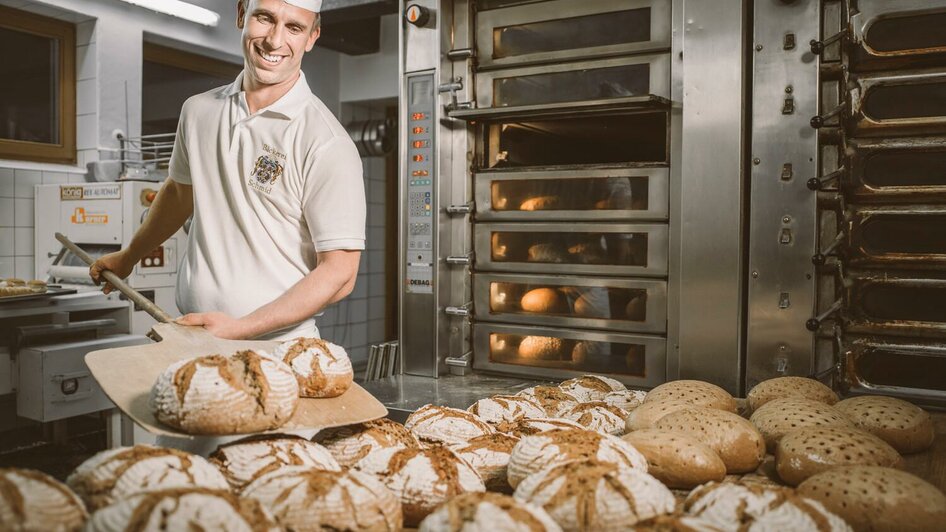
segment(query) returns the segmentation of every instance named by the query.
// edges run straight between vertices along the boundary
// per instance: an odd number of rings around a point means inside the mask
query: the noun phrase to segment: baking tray
[[[47,287],[47,291],[42,293],[33,293],[20,295],[0,297],[0,305],[15,302],[49,298],[57,296],[77,293],[77,289],[73,288],[64,288],[60,286],[51,285]]]

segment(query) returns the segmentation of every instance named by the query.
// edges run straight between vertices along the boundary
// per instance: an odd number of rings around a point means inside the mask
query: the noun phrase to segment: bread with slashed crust
[[[401,424],[386,418],[382,418],[373,421],[322,430],[313,437],[313,441],[325,447],[343,467],[350,467],[375,450],[386,448],[420,448],[420,442]]]
[[[576,422],[589,430],[612,435],[619,435],[625,433],[626,415],[624,410],[601,401],[595,401],[578,404],[562,413],[563,418]]]
[[[474,492],[460,495],[443,504],[420,524],[419,532],[516,532],[520,531],[537,532],[560,532],[561,528],[542,508],[519,501],[508,495],[486,492]]]
[[[584,376],[573,378],[560,383],[559,388],[573,396],[581,402],[598,401],[603,400],[606,395],[611,392],[625,390],[626,386],[622,383],[609,377],[598,375],[584,375]]]
[[[512,451],[519,438],[501,433],[495,433],[476,437],[464,443],[449,445],[450,450],[473,467],[481,477],[488,490],[508,493],[512,491],[507,479],[507,470]]]
[[[495,395],[477,401],[466,410],[492,425],[501,431],[516,421],[523,418],[540,418],[546,415],[545,409],[540,405],[528,397],[517,395]]]
[[[542,385],[528,388],[517,393],[516,395],[525,397],[534,401],[544,408],[548,417],[558,417],[565,410],[579,403],[576,397],[566,392],[557,386],[540,386]]]
[[[0,472],[0,530],[21,531],[51,531],[74,532],[80,530],[88,516],[86,509],[78,496],[68,487],[52,477],[38,471],[15,468],[2,468]]]
[[[476,415],[467,411],[443,406],[428,404],[413,412],[406,420],[404,426],[420,441],[426,443],[440,443],[447,444],[464,442],[474,437],[495,432],[495,428]]]
[[[273,352],[274,356],[288,365],[295,375],[299,386],[299,392],[301,397],[324,398],[336,397],[343,394],[350,388],[353,381],[353,370],[350,359],[345,349],[338,345],[317,338],[302,337],[281,343]]]
[[[210,456],[210,460],[225,476],[235,490],[239,490],[256,479],[268,473],[287,466],[303,466],[325,470],[338,471],[341,467],[326,448],[300,437],[284,435],[270,435],[272,436],[250,437],[219,446]]]

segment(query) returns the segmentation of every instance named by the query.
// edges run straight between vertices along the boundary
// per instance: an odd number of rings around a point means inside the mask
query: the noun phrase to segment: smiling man
[[[365,240],[365,200],[360,157],[350,137],[324,104],[312,93],[300,68],[305,53],[311,50],[319,37],[321,0],[240,0],[237,4],[237,26],[242,30],[243,72],[229,85],[189,98],[183,107],[167,180],[153,203],[150,214],[127,248],[101,258],[90,269],[91,278],[101,283],[101,271],[107,269],[125,278],[140,259],[176,232],[193,213],[185,259],[178,277],[177,302],[183,316],[178,323],[205,327],[218,337],[285,339],[302,335],[319,336],[313,317],[322,308],[347,296],[353,289]]]

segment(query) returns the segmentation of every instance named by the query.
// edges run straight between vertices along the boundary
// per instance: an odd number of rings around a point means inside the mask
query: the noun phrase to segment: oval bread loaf
[[[787,376],[764,380],[752,388],[747,395],[750,410],[754,411],[766,403],[775,399],[791,397],[799,397],[822,402],[829,405],[833,405],[839,401],[836,393],[824,384],[816,380],[803,377]]]
[[[820,501],[831,511],[845,519],[856,530],[901,532],[942,530],[946,519],[946,496],[934,486],[911,474],[895,469],[872,466],[853,466],[836,468],[812,476],[798,486],[797,491],[800,495]]]
[[[848,418],[832,407],[819,401],[793,397],[772,400],[762,406],[751,415],[750,422],[762,433],[769,451],[774,452],[778,442],[785,434],[808,427],[837,427],[854,428],[853,424]]]
[[[555,289],[549,288],[536,288],[526,293],[522,298],[520,302],[520,306],[523,311],[534,313],[553,314],[561,313],[567,311],[567,306],[561,293]]]
[[[428,404],[413,412],[406,420],[404,425],[419,441],[427,443],[439,443],[448,444],[465,442],[472,438],[495,432],[494,428],[476,415],[467,411],[443,406]]]
[[[689,489],[710,481],[722,481],[726,474],[726,467],[722,460],[712,448],[687,434],[657,429],[644,429],[623,436],[622,439],[634,446],[648,461],[648,472],[670,488]]]
[[[720,456],[729,474],[747,473],[757,469],[765,457],[765,444],[762,434],[745,419],[731,412],[705,407],[688,407],[664,416],[655,424],[655,428],[689,434],[710,447]]]
[[[776,467],[779,477],[788,484],[795,486],[811,476],[835,467],[854,465],[894,467],[901,467],[903,463],[902,457],[895,449],[882,440],[866,432],[857,429],[834,427],[811,427],[788,433],[780,440],[776,449]]]
[[[655,401],[643,403],[629,413],[626,419],[626,431],[630,432],[643,429],[652,428],[660,419],[669,414],[676,411],[694,406],[688,402],[683,400],[666,400],[664,401]]]
[[[561,360],[567,358],[568,350],[564,340],[556,337],[536,336],[525,336],[519,344],[518,351],[519,356],[526,359],[545,360]]]
[[[924,410],[906,401],[886,396],[862,396],[843,400],[834,406],[851,420],[856,426],[881,438],[903,454],[915,453],[928,449],[934,440],[934,429],[931,416]]]
[[[707,382],[695,380],[676,380],[659,385],[650,391],[644,398],[645,403],[649,402],[671,400],[683,400],[695,406],[708,407],[736,413],[737,403],[730,394],[720,387]]]

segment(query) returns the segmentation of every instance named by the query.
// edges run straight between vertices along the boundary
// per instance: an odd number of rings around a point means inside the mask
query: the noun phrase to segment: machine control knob
[[[405,19],[416,27],[425,27],[430,20],[431,13],[428,8],[415,4],[409,4],[405,11]]]

